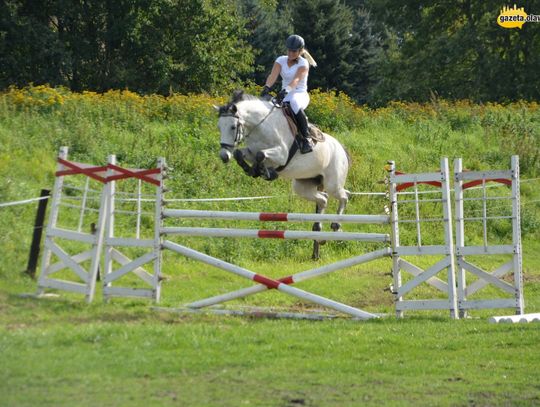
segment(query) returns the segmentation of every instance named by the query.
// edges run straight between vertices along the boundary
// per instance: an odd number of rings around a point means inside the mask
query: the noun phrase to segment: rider
[[[309,67],[311,65],[315,67],[317,64],[305,48],[305,41],[300,35],[290,35],[286,41],[286,46],[288,50],[288,54],[277,58],[267,79],[261,95],[262,97],[267,96],[271,88],[277,80],[278,75],[281,75],[282,81],[282,88],[276,98],[278,103],[285,102],[289,102],[297,120],[301,136],[300,149],[301,153],[305,154],[312,151],[312,147],[308,129],[307,118],[303,110],[309,105],[310,99],[307,90],[307,83]]]

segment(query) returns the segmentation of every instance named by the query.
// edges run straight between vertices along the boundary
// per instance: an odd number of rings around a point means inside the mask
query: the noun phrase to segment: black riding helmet
[[[305,42],[303,38],[301,36],[297,35],[291,35],[287,38],[286,43],[286,45],[287,49],[291,50],[296,51],[305,47]]]

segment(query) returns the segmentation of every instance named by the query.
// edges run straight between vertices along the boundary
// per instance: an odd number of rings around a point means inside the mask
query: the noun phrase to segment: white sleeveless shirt
[[[289,67],[287,62],[289,58],[285,55],[277,58],[275,62],[281,66],[281,70],[280,74],[282,78],[282,89],[285,89],[295,77],[299,68],[304,67],[309,68],[309,63],[305,58],[301,57],[298,58],[298,62],[293,65],[294,66]],[[296,88],[292,92],[307,92],[307,84],[308,74],[307,72],[303,79],[300,80]]]

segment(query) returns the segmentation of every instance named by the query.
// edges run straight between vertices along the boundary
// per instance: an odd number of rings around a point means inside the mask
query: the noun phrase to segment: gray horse
[[[316,213],[324,213],[330,195],[339,201],[338,214],[342,214],[346,207],[350,193],[344,189],[349,167],[349,158],[343,146],[333,137],[325,133],[323,139],[314,146],[312,153],[304,154],[297,153],[290,157],[290,152],[295,142],[295,138],[281,108],[271,102],[236,91],[231,101],[227,105],[219,107],[215,106],[219,113],[218,125],[221,135],[221,144],[220,157],[225,164],[233,157],[248,175],[255,177],[260,176],[264,179],[271,180],[281,177],[292,180],[294,192],[302,198],[316,203]],[[313,259],[318,259],[320,242],[314,241]],[[318,222],[313,225],[313,231],[320,231],[323,226]],[[335,232],[341,228],[339,223],[332,223],[331,227]],[[242,142],[246,146],[237,148]]]

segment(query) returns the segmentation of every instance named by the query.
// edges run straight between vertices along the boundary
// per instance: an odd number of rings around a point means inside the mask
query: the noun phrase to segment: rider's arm
[[[275,83],[281,71],[281,66],[279,63],[275,62],[273,66],[272,70],[267,79],[265,85],[269,88],[271,88]]]
[[[299,67],[297,71],[295,76],[291,82],[289,83],[287,91],[291,91],[295,89],[299,82],[306,76],[308,72],[308,68],[306,67]]]

